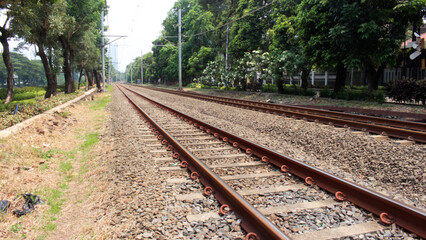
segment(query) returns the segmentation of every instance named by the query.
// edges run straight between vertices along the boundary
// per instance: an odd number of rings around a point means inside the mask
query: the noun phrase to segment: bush
[[[16,101],[34,98],[38,96],[43,96],[45,93],[45,91],[43,87],[24,87],[22,88],[15,88],[13,89],[14,95],[13,100],[17,100]],[[6,88],[2,88],[1,90],[0,88],[0,100],[5,100],[5,99],[7,95],[7,90]]]
[[[277,93],[278,91],[278,89],[276,85],[274,84],[264,84],[262,87],[262,92],[266,92]]]
[[[414,81],[416,80],[402,78],[402,79],[389,83],[386,87],[386,89],[388,96],[397,102],[402,102],[407,103],[412,102],[426,104],[426,80],[420,81]]]
[[[372,93],[368,92],[368,91],[367,87],[358,87],[354,89],[345,89],[341,91],[336,94],[331,90],[328,88],[324,88],[320,90],[320,96],[323,97],[327,97],[336,99],[351,100],[370,101],[374,101],[379,103],[383,103],[385,100],[385,96],[382,90],[373,91]]]
[[[43,99],[43,97],[39,97],[15,102],[6,104],[0,104],[0,130],[6,128],[22,121],[36,115],[41,113],[56,106],[72,99],[82,94],[83,91],[78,91],[71,94],[63,94],[52,97],[48,99]],[[19,102],[19,109],[18,114],[14,115],[14,110]]]
[[[333,95],[333,91],[331,90],[327,87],[320,90],[320,97],[324,97],[331,98]]]
[[[287,85],[287,84],[283,86],[283,93],[286,94],[292,95],[309,96],[315,96],[316,94],[316,92],[314,90],[310,89],[306,89],[306,90],[295,85]]]
[[[185,87],[193,88],[197,88],[199,84],[197,83],[193,83],[195,82],[189,84]]]
[[[238,89],[235,87],[227,87],[223,86],[219,88],[221,89],[220,90],[235,91]]]

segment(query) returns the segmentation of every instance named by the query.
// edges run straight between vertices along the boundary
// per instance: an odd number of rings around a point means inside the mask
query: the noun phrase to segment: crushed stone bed
[[[202,189],[201,184],[193,182],[178,184],[169,184],[165,181],[170,178],[182,178],[189,179],[186,171],[168,172],[159,171],[160,163],[152,160],[159,155],[150,153],[151,150],[162,149],[161,147],[147,147],[147,143],[140,135],[146,134],[143,122],[118,89],[112,93],[112,101],[108,108],[111,113],[111,119],[102,138],[113,144],[112,151],[106,156],[105,164],[109,166],[110,171],[108,181],[111,187],[100,204],[103,213],[99,218],[98,223],[108,238],[115,239],[241,239],[246,235],[240,228],[238,219],[233,214],[229,214],[224,217],[200,222],[194,221],[189,223],[185,216],[189,214],[202,213],[206,211],[218,210],[218,201],[208,198],[190,203],[176,200],[174,196],[180,193],[182,188],[194,190]],[[152,136],[145,139],[151,139],[156,136]]]
[[[426,184],[425,162],[426,150],[424,145],[418,144],[407,146],[398,145],[393,139],[377,141],[370,138],[368,134],[354,134],[348,129],[338,128],[316,123],[283,118],[279,116],[217,104],[150,90],[135,87],[131,89],[142,93],[146,96],[206,122],[227,130],[235,134],[253,141],[291,157],[320,168],[338,176],[375,190],[395,199],[426,210]]]

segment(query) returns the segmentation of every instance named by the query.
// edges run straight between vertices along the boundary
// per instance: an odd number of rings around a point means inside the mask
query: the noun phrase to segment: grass
[[[94,102],[93,102],[91,107],[89,108],[92,110],[97,111],[105,108],[106,106],[111,100],[110,96],[108,95],[109,96],[105,96],[101,98],[101,99]]]
[[[66,111],[62,111],[64,112],[55,112],[55,114],[62,117],[63,118],[68,118],[68,117],[70,113]]]
[[[10,231],[14,233],[19,233],[23,228],[22,223],[19,221],[10,227]]]
[[[39,165],[39,169],[41,170],[45,170],[49,169],[49,164],[45,163],[46,164]]]
[[[62,184],[61,182],[56,189],[45,189],[39,194],[45,197],[47,203],[50,207],[48,214],[43,217],[44,225],[39,229],[45,232],[36,239],[44,239],[48,236],[47,232],[55,230],[58,227],[55,223],[57,214],[59,215],[63,205],[66,200],[64,191],[70,188],[67,183],[73,180],[73,174],[74,168],[73,164],[76,160],[76,153],[81,151],[82,155],[80,161],[83,165],[79,168],[78,179],[81,183],[84,179],[84,175],[88,172],[89,168],[85,163],[88,161],[88,154],[95,144],[99,142],[99,132],[94,132],[92,133],[88,133],[84,135],[77,135],[77,138],[82,139],[82,143],[76,148],[68,152],[55,149],[51,149],[45,152],[41,151],[40,155],[50,160],[54,154],[60,154],[67,159],[59,162],[59,171],[64,175]],[[86,196],[89,197],[92,191],[92,188]],[[79,134],[83,134],[83,131],[75,131]],[[81,198],[79,201],[84,202]]]
[[[42,215],[35,217],[35,221],[31,223],[23,220],[19,222],[13,222],[8,225],[8,231],[14,239],[21,239],[28,238],[26,234],[33,239],[45,239],[49,237],[51,231],[55,231],[63,224],[58,222],[63,211],[66,205],[85,202],[96,189],[87,181],[87,174],[97,166],[90,162],[91,157],[90,152],[99,141],[100,131],[105,120],[104,109],[111,100],[110,96],[99,95],[94,101],[82,103],[91,109],[89,122],[86,126],[79,130],[73,130],[76,128],[70,128],[72,136],[66,136],[77,139],[78,144],[66,147],[66,151],[56,148],[49,149],[34,147],[30,144],[17,144],[13,151],[7,152],[0,151],[0,156],[2,164],[7,164],[8,159],[21,159],[24,153],[31,155],[38,167],[37,171],[41,172],[40,177],[43,181],[33,187],[30,191],[34,194],[40,196],[45,203],[43,209]],[[75,190],[72,189],[80,184],[88,185],[86,190],[72,203],[69,201],[73,198]],[[70,112],[65,111],[56,113],[56,114],[64,118],[69,117]],[[30,230],[27,224],[31,224],[33,232],[26,232]],[[10,144],[4,138],[0,143]],[[65,100],[54,99],[58,102],[65,102]],[[107,89],[110,93],[113,87],[108,87]],[[2,113],[0,113],[0,130],[1,128],[1,121]],[[67,145],[68,143],[64,141],[58,143]],[[39,161],[43,164],[38,165]],[[74,144],[73,140],[70,144]]]
[[[25,92],[26,96],[21,96],[19,101],[14,101],[10,103],[6,104],[2,103],[5,101],[0,100],[0,130],[14,125],[15,124],[48,110],[56,106],[75,98],[83,93],[83,90],[79,90],[74,93],[68,94],[62,94],[52,97],[48,99],[44,99],[44,95],[39,92],[35,94],[29,94]],[[67,117],[69,113],[64,112],[59,114],[63,116],[63,117]],[[14,114],[17,104],[20,104],[16,115]]]

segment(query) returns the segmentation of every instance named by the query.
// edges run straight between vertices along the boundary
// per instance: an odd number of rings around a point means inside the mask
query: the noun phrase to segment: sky
[[[127,37],[118,40],[113,43],[118,45],[118,70],[123,72],[127,64],[128,64],[141,55],[142,50],[144,54],[151,51],[152,47],[152,42],[160,35],[162,28],[162,21],[166,18],[169,11],[173,6],[176,0],[107,0],[107,4],[109,5],[109,11],[107,16],[105,16],[105,25],[109,25],[109,28],[105,35],[126,35]],[[110,42],[117,38],[109,37]]]

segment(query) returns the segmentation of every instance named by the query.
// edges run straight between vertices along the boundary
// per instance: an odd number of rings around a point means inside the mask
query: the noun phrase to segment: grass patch
[[[66,174],[68,174],[73,167],[71,162],[69,161],[65,161],[60,162],[60,171]]]
[[[23,228],[22,224],[20,221],[16,223],[10,227],[10,232],[17,233],[19,233]]]
[[[46,111],[56,106],[75,98],[83,93],[83,90],[79,90],[74,93],[68,94],[62,94],[52,97],[48,99],[44,99],[44,97],[38,95],[45,95],[40,93],[32,94],[26,94],[26,96],[21,97],[19,101],[14,101],[5,105],[2,100],[0,103],[0,130],[4,129],[22,121]],[[18,111],[16,115],[14,114],[17,104],[19,104]],[[36,96],[33,98],[28,98],[31,97]]]
[[[52,231],[56,229],[56,224],[52,223],[49,223],[45,225],[42,227],[43,230],[48,231]]]
[[[71,114],[67,111],[62,111],[64,112],[55,112],[55,114],[62,117],[63,118],[69,118],[67,117]]]
[[[81,146],[80,144],[79,150],[86,152],[91,149],[92,146],[98,142],[99,142],[99,133],[97,132],[93,133],[92,133],[85,136],[85,140],[83,144]]]
[[[49,169],[49,166],[46,162],[45,164],[39,165],[39,169],[42,170],[43,170]]]
[[[90,109],[96,111],[103,109],[104,109],[111,100],[110,96],[108,95],[109,96],[105,96],[100,99],[96,101],[92,102],[92,106],[90,106]]]

